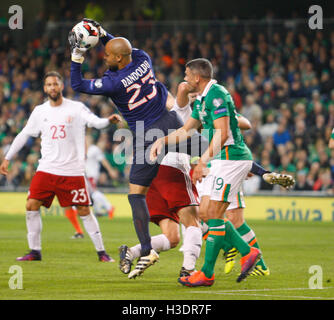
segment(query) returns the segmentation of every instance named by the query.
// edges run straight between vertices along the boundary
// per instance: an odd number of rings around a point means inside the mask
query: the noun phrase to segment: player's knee
[[[201,207],[200,205],[199,212],[199,216],[200,220],[203,220],[201,221],[207,222],[208,219],[207,214],[207,208]]]
[[[243,216],[236,210],[228,210],[225,214],[226,218],[232,223],[235,228],[239,228],[244,222]]]
[[[86,206],[77,206],[77,212],[79,216],[85,216],[89,215],[91,211],[90,212],[90,207]]]
[[[180,215],[180,221],[186,228],[191,226],[198,227],[199,225],[199,220],[198,220],[196,212],[190,213],[192,212],[186,212]]]
[[[26,204],[26,211],[37,211],[39,210],[41,205],[39,201],[35,201],[34,199],[29,199]]]
[[[173,248],[174,248],[179,244],[180,240],[180,236],[178,232],[172,232],[174,233],[170,233],[166,235],[170,243],[170,247]]]

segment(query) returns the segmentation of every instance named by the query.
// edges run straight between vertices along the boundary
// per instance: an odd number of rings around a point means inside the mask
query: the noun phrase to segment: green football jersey
[[[215,131],[214,124],[214,120],[227,116],[229,117],[229,123],[230,127],[227,140],[221,150],[213,159],[230,160],[252,160],[252,154],[251,152],[245,143],[238,125],[237,115],[234,103],[232,98],[228,91],[222,86],[212,82],[209,82],[202,95],[195,100],[192,115],[194,119],[200,120],[203,126],[202,134],[211,142],[213,136]]]

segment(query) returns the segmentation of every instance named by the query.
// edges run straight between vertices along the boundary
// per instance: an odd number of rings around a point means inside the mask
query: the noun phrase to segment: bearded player
[[[106,253],[98,222],[89,207],[91,203],[87,188],[87,184],[84,176],[85,170],[85,130],[86,126],[102,129],[108,126],[110,122],[115,123],[121,120],[118,115],[113,115],[108,118],[100,118],[95,115],[81,102],[71,100],[61,96],[64,87],[61,75],[57,72],[51,71],[44,76],[44,91],[49,99],[44,103],[35,107],[22,131],[16,136],[0,167],[0,173],[7,175],[10,162],[26,143],[30,137],[41,137],[41,158],[36,173],[32,179],[26,205],[26,212],[27,236],[30,252],[22,257],[17,258],[18,261],[34,261],[42,259],[41,250],[41,237],[42,223],[40,211],[41,205],[49,209],[56,195],[62,207],[76,206],[84,226],[94,245],[100,261],[107,262],[115,261]]]

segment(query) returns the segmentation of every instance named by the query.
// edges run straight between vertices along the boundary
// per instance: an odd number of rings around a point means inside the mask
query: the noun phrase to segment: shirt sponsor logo
[[[215,110],[214,113],[214,114],[218,114],[226,112],[228,110],[226,108],[222,108],[222,109]]]

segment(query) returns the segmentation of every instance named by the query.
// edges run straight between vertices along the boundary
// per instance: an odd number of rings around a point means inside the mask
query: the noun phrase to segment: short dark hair
[[[45,82],[45,80],[49,77],[57,77],[62,83],[63,81],[63,77],[56,71],[49,71],[44,75],[43,82],[44,84]]]
[[[194,59],[188,62],[187,61],[186,68],[188,68],[192,70],[192,71],[196,71],[202,78],[211,79],[213,78],[213,69],[212,65],[210,61],[204,58],[197,58],[199,59]]]

